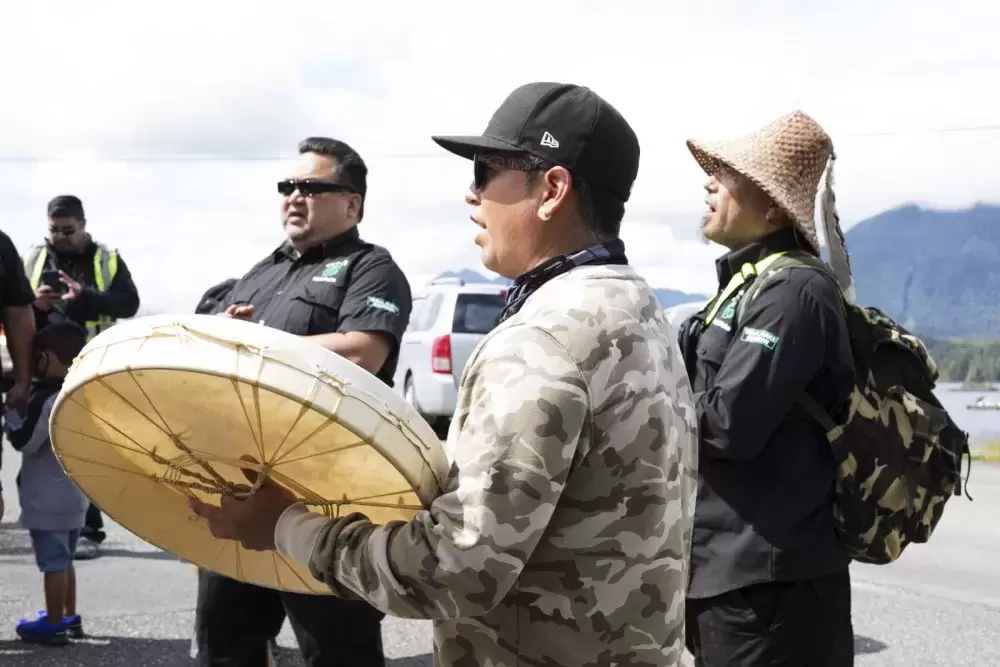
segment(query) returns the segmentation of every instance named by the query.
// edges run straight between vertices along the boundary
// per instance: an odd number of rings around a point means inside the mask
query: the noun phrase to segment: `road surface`
[[[857,664],[863,667],[1000,666],[1000,465],[976,463],[972,472],[970,491],[975,502],[960,498],[950,500],[943,520],[930,544],[911,547],[898,563],[883,567],[857,565],[853,567]],[[102,558],[78,564],[79,600],[89,638],[64,648],[35,648],[18,641],[13,629],[17,618],[43,606],[41,583],[25,532],[18,528],[14,479],[20,456],[5,446],[2,476],[7,509],[0,527],[0,664],[5,667],[148,666],[188,666],[196,582],[193,568],[148,545],[120,527],[109,526],[111,535]],[[428,623],[387,619],[383,626],[390,667],[429,667],[432,631]],[[287,625],[278,640],[283,648],[279,659],[282,666],[298,665],[294,639]]]

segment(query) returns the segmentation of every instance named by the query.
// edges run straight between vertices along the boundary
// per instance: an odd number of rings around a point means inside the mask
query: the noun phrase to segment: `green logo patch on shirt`
[[[770,350],[774,349],[779,341],[779,337],[765,330],[748,327],[743,328],[740,341],[761,345]]]
[[[400,311],[399,307],[395,304],[382,298],[371,296],[367,298],[367,304],[372,307],[383,310],[398,315]]]
[[[724,309],[719,317],[723,320],[727,321],[731,321],[735,314],[736,310],[736,304],[734,301],[730,301],[730,303]]]
[[[339,273],[348,265],[349,261],[345,259],[327,263],[320,274],[313,277],[312,281],[318,282],[337,283]]]
[[[348,261],[346,260],[341,260],[329,263],[323,268],[322,276],[327,277],[334,277],[347,265]]]

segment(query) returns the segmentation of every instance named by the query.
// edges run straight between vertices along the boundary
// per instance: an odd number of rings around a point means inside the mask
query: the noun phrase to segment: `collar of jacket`
[[[360,234],[356,225],[350,229],[309,248],[300,254],[287,239],[275,252],[275,258],[279,259],[283,257],[294,259],[302,259],[307,261],[311,259],[332,258],[347,245],[360,239]]]
[[[746,263],[755,264],[768,256],[778,252],[800,249],[808,249],[800,243],[794,229],[790,227],[786,227],[773,232],[748,245],[723,255],[716,260],[716,268],[720,289],[724,289],[734,274],[739,272],[741,267]]]
[[[517,277],[507,293],[506,302],[500,316],[500,323],[516,314],[527,298],[546,282],[579,266],[594,264],[629,264],[622,239],[617,238],[603,243],[599,243],[574,253],[558,255],[549,259],[532,269]]]

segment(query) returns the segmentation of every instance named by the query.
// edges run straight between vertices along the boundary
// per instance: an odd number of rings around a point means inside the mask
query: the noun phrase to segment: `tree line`
[[[922,339],[939,369],[941,382],[1000,382],[1000,339],[974,340],[944,339],[935,339],[923,337]]]

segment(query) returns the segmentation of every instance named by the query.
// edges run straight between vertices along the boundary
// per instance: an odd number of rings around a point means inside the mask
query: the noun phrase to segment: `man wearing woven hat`
[[[693,401],[673,331],[649,285],[630,267],[618,232],[638,169],[639,145],[635,133],[617,110],[587,87],[539,81],[519,87],[498,108],[482,136],[434,137],[440,146],[472,162],[474,181],[465,196],[485,267],[515,280],[498,326],[481,342],[463,374],[447,449],[454,452],[454,464],[440,496],[410,521],[376,525],[357,512],[335,520],[309,510],[282,488],[268,483],[248,500],[223,500],[221,509],[194,503],[216,536],[240,540],[249,549],[273,549],[305,565],[338,596],[364,600],[393,615],[435,620],[435,665],[679,666],[683,655],[684,603],[697,467]]]
[[[708,208],[701,227],[704,236],[730,250],[716,261],[720,293],[681,327],[681,345],[695,393],[699,427],[700,474],[687,611],[687,645],[701,666],[780,665],[853,665],[849,557],[838,541],[833,521],[835,466],[823,428],[797,402],[804,392],[833,416],[842,414],[853,383],[854,368],[841,298],[852,294],[846,253],[833,202],[831,167],[834,156],[831,139],[813,118],[795,111],[740,139],[716,142],[688,141],[688,148],[707,175]],[[826,177],[822,217],[836,279],[810,266],[767,271],[768,265],[783,253],[821,255],[814,218],[816,195],[825,171]]]

